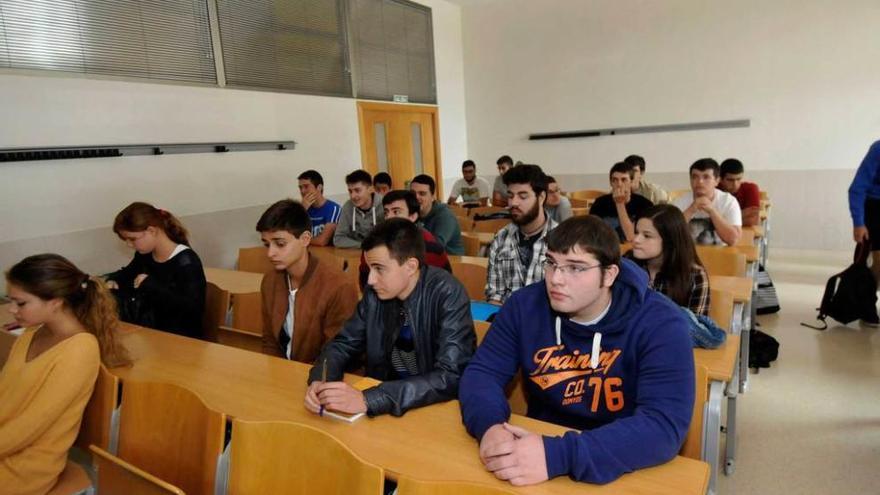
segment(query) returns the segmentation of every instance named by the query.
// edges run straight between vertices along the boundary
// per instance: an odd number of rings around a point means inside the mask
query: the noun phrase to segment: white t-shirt
[[[692,236],[697,244],[706,245],[726,245],[717,233],[708,213],[699,210],[691,219],[689,223]],[[742,226],[742,213],[735,196],[723,191],[716,189],[713,201],[713,206],[727,223],[734,226]],[[692,190],[674,201],[674,205],[684,212],[694,201]]]
[[[489,183],[484,179],[480,177],[475,177],[473,184],[469,184],[462,178],[456,181],[451,189],[450,196],[455,198],[462,197],[462,201],[466,203],[476,203],[480,201],[480,198],[487,198],[491,196],[490,187]]]

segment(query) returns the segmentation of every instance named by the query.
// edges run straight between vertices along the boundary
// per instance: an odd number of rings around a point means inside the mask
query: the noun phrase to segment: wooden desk
[[[199,394],[208,405],[233,417],[251,420],[281,420],[294,421],[319,428],[335,436],[363,458],[384,468],[389,477],[396,478],[403,475],[424,479],[442,479],[477,482],[535,494],[597,493],[610,494],[705,494],[710,470],[705,463],[680,457],[666,464],[628,474],[613,483],[603,486],[575,483],[563,476],[540,485],[517,489],[496,479],[484,469],[479,459],[477,443],[463,429],[457,401],[412,410],[400,419],[387,415],[375,418],[364,418],[352,424],[319,417],[307,412],[303,405],[308,365],[152,330],[126,325],[128,329],[123,339],[135,361],[132,367],[111,370],[123,380],[167,381],[182,385]],[[510,422],[544,434],[562,434],[564,428],[515,415]]]
[[[484,267],[488,267],[488,257],[465,256],[453,255],[448,255],[449,262],[468,263],[479,265]]]
[[[735,302],[748,303],[751,301],[752,293],[752,280],[745,277],[721,276],[709,276],[710,288],[722,290],[733,294]]]
[[[461,235],[463,236],[475,238],[479,241],[481,247],[490,245],[495,237],[495,233],[475,232],[462,232]]]
[[[233,294],[260,292],[263,275],[261,274],[236,270],[206,267],[204,270],[207,281],[216,285],[221,289]]]
[[[704,366],[708,369],[710,380],[715,380],[724,382],[728,382],[733,378],[739,350],[740,342],[740,336],[728,333],[726,342],[720,347],[716,349],[710,349],[694,348],[694,354],[695,364]]]
[[[328,252],[340,258],[351,260],[353,259],[359,262],[362,251],[359,247],[353,248],[342,248],[330,246],[309,246],[309,250],[327,253]]]

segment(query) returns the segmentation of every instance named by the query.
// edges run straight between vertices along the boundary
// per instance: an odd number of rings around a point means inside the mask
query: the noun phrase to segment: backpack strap
[[[871,241],[865,241],[857,244],[854,254],[854,264],[859,265],[867,265],[867,260],[871,250]]]

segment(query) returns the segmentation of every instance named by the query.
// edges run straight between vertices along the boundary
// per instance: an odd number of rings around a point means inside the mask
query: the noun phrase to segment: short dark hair
[[[436,184],[433,178],[425,174],[421,174],[416,176],[412,179],[411,184],[416,183],[429,186],[430,193],[433,195],[435,192]]]
[[[397,201],[404,201],[407,207],[408,213],[410,215],[419,213],[420,207],[417,197],[412,191],[406,190],[391,190],[383,197],[382,201],[383,207]]]
[[[286,231],[298,238],[306,231],[311,231],[312,225],[310,218],[306,210],[301,203],[291,199],[285,199],[277,202],[270,206],[261,216],[256,226],[256,232]]]
[[[613,173],[625,173],[629,175],[630,179],[634,179],[634,166],[629,165],[625,162],[616,162],[611,168],[609,172],[609,181]]]
[[[741,161],[737,159],[733,158],[729,158],[720,163],[720,177],[724,178],[723,177],[728,174],[731,174],[735,175],[744,173],[744,167]]]
[[[595,257],[602,267],[620,264],[620,251],[619,238],[615,231],[600,218],[594,215],[583,215],[568,218],[547,234],[546,241],[547,250],[564,254],[571,252],[575,246]]]
[[[314,170],[308,170],[298,175],[298,180],[308,180],[316,187],[325,184],[322,175],[318,172]]]
[[[557,181],[554,176],[547,175],[546,177],[546,181],[548,185],[552,183],[557,183]]]
[[[474,161],[469,159],[467,160],[465,160],[462,164],[462,169],[469,168],[467,167],[472,167],[475,169],[476,169],[476,165]]]
[[[498,165],[505,164],[505,163],[513,167],[514,163],[511,157],[507,155],[503,155],[497,159],[496,164]]]
[[[362,169],[359,169],[352,172],[345,177],[346,184],[349,185],[359,183],[363,183],[368,185],[372,185],[372,178],[370,174],[366,171]]]
[[[720,168],[718,162],[711,158],[701,158],[692,164],[689,169],[689,175],[693,170],[704,171],[711,170],[716,178],[720,177]]]
[[[623,161],[632,168],[639,167],[640,171],[644,174],[646,167],[646,163],[644,158],[638,155],[628,155]]]
[[[530,164],[522,164],[508,170],[502,177],[503,183],[508,186],[512,184],[529,184],[533,190],[536,196],[543,192],[546,192],[548,183],[546,175],[538,165]]]
[[[389,173],[383,172],[379,172],[373,179],[373,185],[384,184],[389,185],[387,186],[392,187],[392,179]]]
[[[380,246],[385,246],[389,251],[392,258],[402,265],[408,258],[417,258],[420,267],[424,265],[425,251],[424,239],[420,229],[415,223],[403,218],[390,218],[375,226],[363,241],[361,247],[363,251],[368,251]]]

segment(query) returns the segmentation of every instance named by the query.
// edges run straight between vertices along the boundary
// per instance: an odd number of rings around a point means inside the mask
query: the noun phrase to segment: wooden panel
[[[119,395],[119,379],[105,368],[102,363],[100,368],[92,395],[84,411],[79,433],[74,445],[85,451],[92,445],[96,445],[104,449],[109,449],[112,417],[113,412],[118,403]]]
[[[709,382],[708,369],[704,366],[695,366],[695,398],[692,418],[688,432],[684,443],[679,453],[683,456],[693,459],[699,460],[702,456],[702,433],[704,410],[704,406],[708,399],[708,392]]]
[[[594,200],[592,199],[573,198],[569,198],[572,208],[585,208],[589,211],[589,208],[592,204]]]
[[[471,217],[461,216],[456,216],[458,221],[461,232],[469,232],[473,230],[475,221]]]
[[[744,277],[746,272],[746,259],[743,254],[733,251],[726,250],[720,247],[710,246],[697,246],[697,253],[708,275]]]
[[[146,382],[124,380],[121,412],[118,457],[180,488],[190,495],[214,495],[216,462],[224,447],[225,415],[207,407],[194,392],[170,383]],[[229,391],[222,381],[211,382],[219,389]],[[188,359],[192,360],[198,354],[190,354]],[[184,339],[189,341],[200,342],[193,339]]]
[[[722,276],[710,275],[710,288],[727,292],[732,294],[735,302],[747,303],[751,300],[752,290],[752,280],[746,277]]]
[[[405,477],[399,480],[398,484],[397,495],[514,495],[516,492],[501,488],[480,484],[457,482],[431,481],[423,481]]]
[[[594,200],[599,197],[609,193],[608,191],[602,190],[589,190],[585,190],[573,191],[569,193],[569,198],[573,199]]]
[[[471,300],[481,301],[485,300],[485,289],[488,271],[486,267],[476,264],[464,263],[451,261],[454,276],[464,285]]]
[[[92,445],[91,449],[97,470],[97,492],[101,495],[184,495],[182,490],[113,455],[98,447]]]
[[[233,424],[228,491],[229,495],[300,493],[352,495],[382,495],[385,474],[381,468],[363,460],[330,434],[309,426],[290,422],[250,422],[235,420]]]
[[[238,270],[262,274],[272,270],[273,268],[267,257],[267,249],[262,246],[239,248]]]
[[[209,281],[206,285],[205,305],[202,322],[205,339],[212,342],[217,342],[218,327],[226,324],[226,319],[227,313],[230,307],[230,296],[228,292],[220,288],[215,284]]]
[[[220,326],[218,332],[218,343],[236,348],[254,352],[262,352],[262,335],[247,331],[243,331],[232,327],[224,326]]]
[[[262,334],[263,327],[262,312],[261,307],[262,301],[260,292],[232,294],[232,310],[233,314],[232,323],[233,327],[240,330],[257,334]]]
[[[720,327],[730,333],[732,326],[734,303],[734,296],[732,292],[711,288],[711,281],[710,284],[710,299],[709,316]]]
[[[207,282],[213,283],[219,288],[232,294],[240,293],[259,292],[263,277],[262,273],[206,267],[204,270]]]
[[[708,370],[710,380],[715,380],[725,382],[731,381],[738,359],[740,348],[740,335],[728,334],[725,343],[715,349],[694,348],[694,354],[695,364],[699,366],[705,366]]]
[[[476,342],[478,347],[481,344],[486,334],[491,326],[491,323],[485,321],[475,320],[474,324],[476,336]]]
[[[475,237],[469,236],[462,236],[462,241],[464,248],[465,256],[474,257],[480,257],[481,244],[479,239]]]

